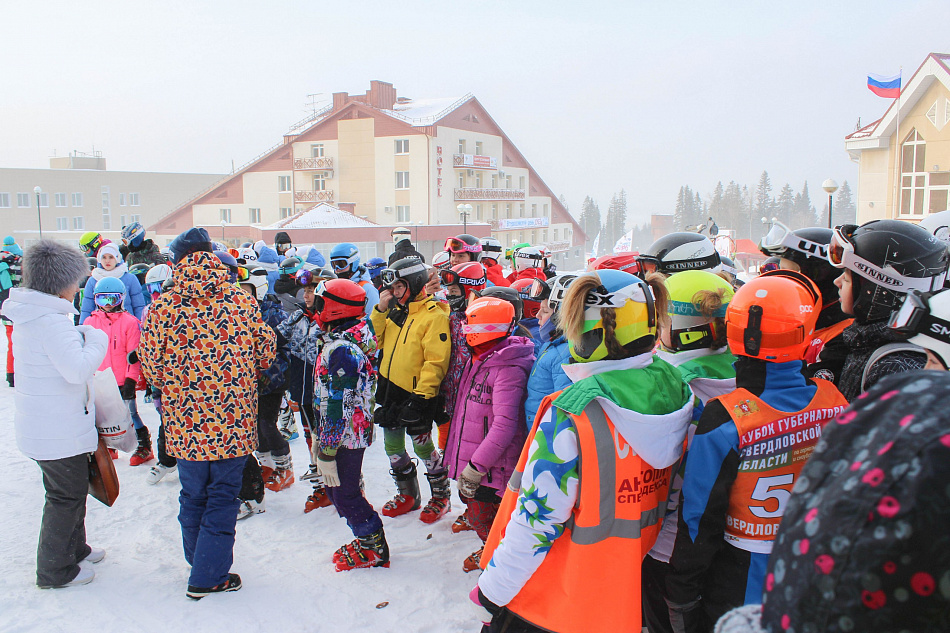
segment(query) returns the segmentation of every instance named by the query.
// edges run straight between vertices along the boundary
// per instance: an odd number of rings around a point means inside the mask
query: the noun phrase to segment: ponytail
[[[705,289],[697,291],[692,298],[693,306],[704,316],[708,318],[714,318],[725,302],[724,297],[726,289],[721,287],[714,290],[710,289]]]
[[[653,272],[646,275],[645,280],[653,291],[657,325],[658,329],[661,324],[666,325],[670,320],[669,312],[670,302],[670,295],[665,283],[667,276],[660,273]]]
[[[573,344],[579,341],[583,333],[585,311],[587,294],[603,284],[597,272],[593,272],[581,275],[574,279],[567,288],[564,299],[560,308],[559,324],[567,339]]]

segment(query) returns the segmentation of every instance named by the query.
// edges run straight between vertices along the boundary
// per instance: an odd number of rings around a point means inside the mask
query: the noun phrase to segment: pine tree
[[[708,213],[721,228],[731,228],[731,224],[728,224],[728,219],[724,211],[724,189],[721,181],[719,181],[710,197],[710,201],[708,207]]]
[[[795,199],[793,190],[787,182],[782,189],[776,201],[776,205],[774,211],[777,219],[787,226],[792,227],[793,221],[793,210]]]
[[[601,217],[598,205],[593,200],[590,196],[586,196],[582,206],[582,212],[579,221],[587,237],[586,249],[589,249],[591,245],[601,230]]]
[[[845,180],[838,190],[834,200],[832,221],[836,225],[856,223],[856,208],[852,198],[852,193],[848,182]]]
[[[767,171],[763,171],[756,189],[755,198],[755,213],[760,217],[771,218],[773,214],[773,200],[771,195],[772,189],[771,183]]]

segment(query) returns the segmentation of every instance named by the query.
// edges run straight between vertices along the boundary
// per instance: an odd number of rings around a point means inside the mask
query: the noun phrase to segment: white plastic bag
[[[94,379],[95,409],[96,425],[99,433],[108,447],[125,452],[132,452],[137,446],[137,439],[134,429],[130,411],[121,397],[115,377],[111,367],[95,373]]]

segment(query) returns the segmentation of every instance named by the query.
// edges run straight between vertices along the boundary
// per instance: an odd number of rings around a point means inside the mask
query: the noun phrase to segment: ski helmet
[[[254,263],[249,263],[244,268],[245,274],[239,272],[239,285],[242,287],[250,287],[251,295],[259,301],[263,301],[268,293],[268,288],[267,271],[260,266]]]
[[[321,322],[326,323],[346,318],[353,318],[360,317],[364,314],[367,299],[365,290],[357,283],[349,279],[340,278],[322,281],[316,288],[314,303],[314,312],[319,318]]]
[[[931,214],[923,218],[917,225],[935,236],[939,240],[946,242],[950,248],[950,210],[946,210]]]
[[[440,270],[447,269],[451,268],[450,258],[450,254],[446,251],[441,251],[436,253],[433,257],[432,262],[432,266]]]
[[[146,277],[152,265],[147,263],[139,263],[128,267],[128,272],[136,277],[140,284],[140,285],[144,286]]]
[[[480,243],[482,250],[481,255],[482,259],[491,259],[496,261],[501,258],[503,250],[500,241],[493,237],[485,237],[480,239]]]
[[[763,274],[767,272],[778,270],[781,268],[781,258],[776,256],[772,256],[765,259],[759,268],[759,274]]]
[[[411,236],[411,229],[404,227],[395,227],[391,232],[391,234],[394,244],[397,244],[401,241],[405,240],[409,240]]]
[[[522,300],[518,291],[510,287],[496,286],[492,286],[484,289],[475,293],[479,297],[491,297],[501,299],[510,303],[514,309],[516,321],[521,321],[523,317],[524,305]]]
[[[886,319],[892,310],[896,309],[908,291],[912,289],[927,292],[939,289],[945,282],[949,259],[946,244],[922,228],[901,220],[875,220],[862,225],[843,225],[835,228],[828,251],[828,259],[834,268],[851,270],[852,274],[853,313],[858,322],[873,322]]]
[[[889,323],[890,327],[903,333],[913,335],[907,342],[918,345],[930,351],[940,358],[945,367],[950,367],[950,289],[945,288],[933,293],[921,293],[915,290],[909,291],[899,310],[892,313]]]
[[[810,227],[792,231],[780,222],[774,222],[768,234],[760,240],[759,249],[766,255],[779,257],[795,264],[800,271],[815,282],[822,294],[824,305],[829,305],[838,301],[838,292],[833,281],[841,274],[828,262],[827,254],[833,231],[823,227]]]
[[[386,267],[387,263],[383,258],[375,257],[368,260],[366,267],[371,280],[375,280],[379,275],[382,269]]]
[[[97,306],[105,308],[123,304],[126,291],[126,286],[119,278],[111,277],[107,277],[100,280],[95,284],[94,293],[94,299]]]
[[[465,262],[448,269],[440,270],[439,274],[442,285],[445,286],[457,285],[463,290],[463,296],[467,298],[472,292],[478,292],[485,288],[487,281],[486,273],[484,268],[479,262]]]
[[[647,272],[657,271],[666,274],[672,274],[688,270],[704,269],[718,271],[721,263],[720,255],[708,237],[693,232],[676,232],[667,235],[654,242],[639,255],[642,268]]]
[[[511,288],[517,290],[523,303],[523,318],[536,318],[540,305],[540,300],[532,298],[530,290],[535,279],[520,279],[511,284]]]
[[[278,269],[281,276],[294,277],[304,266],[303,261],[298,257],[293,256],[283,259],[281,262]]]
[[[728,281],[732,284],[735,289],[745,283],[741,281],[738,276],[740,271],[732,258],[726,257],[721,257],[721,268],[720,273],[726,275]]]
[[[542,265],[543,255],[538,247],[526,246],[517,249],[514,253],[515,268],[519,271],[531,268],[540,268]]]
[[[592,270],[612,269],[624,271],[636,275],[640,275],[641,269],[637,254],[633,253],[624,253],[620,254],[609,254],[597,258],[588,266]]]
[[[163,286],[166,281],[172,278],[172,268],[167,264],[159,264],[151,268],[146,275],[145,280],[145,286],[148,292],[155,296],[159,295],[163,290]]]
[[[774,362],[801,360],[811,344],[822,303],[820,292],[814,282],[801,273],[789,270],[775,270],[761,274],[736,291],[726,311],[727,335],[729,347],[733,354]]]
[[[338,278],[334,272],[327,268],[312,268],[304,266],[294,275],[297,285],[305,287],[310,286],[317,286],[321,281]]]
[[[331,266],[338,277],[348,278],[357,272],[360,265],[360,257],[358,248],[353,243],[342,243],[333,247],[330,252],[329,257]]]
[[[235,284],[238,280],[238,265],[236,259],[229,253],[225,251],[217,250],[212,252],[230,272],[230,281]]]
[[[391,287],[397,280],[406,283],[409,289],[410,300],[420,294],[424,289],[428,281],[428,271],[425,265],[419,257],[411,256],[397,260],[379,274],[385,287]]]
[[[239,263],[244,263],[255,262],[259,259],[257,253],[253,247],[243,247],[240,249],[238,249],[239,255],[235,258],[239,260]]]
[[[463,253],[469,253],[473,261],[478,261],[481,255],[482,249],[481,245],[478,239],[469,234],[461,234],[457,236],[448,238],[445,243],[445,251],[456,254]]]
[[[140,247],[145,238],[145,230],[141,223],[137,222],[132,222],[132,223],[123,227],[121,231],[121,240],[124,245],[134,248]]]
[[[462,326],[462,330],[469,345],[473,347],[495,340],[507,337],[516,327],[515,310],[511,303],[500,298],[480,297],[474,299],[465,312],[467,321]]]
[[[727,308],[734,295],[733,287],[724,279],[717,274],[702,270],[691,270],[669,276],[665,281],[670,296],[669,313],[671,318],[670,335],[670,350],[677,352],[718,347],[725,344],[725,326],[722,320],[726,315]],[[711,301],[716,309],[703,309]]]
[[[291,239],[288,233],[282,231],[275,234],[275,239],[274,248],[280,256],[285,255],[288,250],[293,247]]]
[[[577,362],[591,362],[605,359],[609,355],[606,338],[607,330],[604,322],[609,310],[613,311],[613,335],[619,345],[638,352],[652,349],[655,344],[657,333],[657,317],[652,288],[645,281],[634,275],[618,270],[606,269],[581,275],[571,282],[567,289],[564,301],[569,302],[579,293],[584,293],[582,324],[581,331],[572,335],[566,331],[571,355]],[[562,324],[566,323],[562,306]]]
[[[79,242],[80,247],[84,254],[95,256],[99,248],[104,244],[104,240],[100,233],[91,231],[85,233],[80,237]]]

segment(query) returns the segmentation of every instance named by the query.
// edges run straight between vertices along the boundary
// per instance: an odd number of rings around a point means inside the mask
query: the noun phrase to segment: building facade
[[[230,177],[175,210],[152,227],[157,234],[170,237],[190,226],[222,227],[222,234],[252,233],[251,227],[266,226],[302,213],[325,201],[378,225],[418,227],[488,223],[492,234],[506,246],[523,242],[546,246],[553,252],[555,264],[563,268],[583,267],[585,235],[558,199],[474,96],[418,101],[399,97],[391,84],[375,80],[364,95],[334,94],[332,104],[293,126],[282,141]]]
[[[902,88],[900,98],[894,100],[882,118],[848,135],[845,140],[846,151],[859,166],[859,178],[857,192],[857,220],[859,224],[875,219],[895,218],[918,221],[929,214],[947,210],[950,202],[950,54],[931,53]]]
[[[87,156],[76,154],[66,157],[50,158],[50,169],[0,168],[0,213],[3,235],[13,235],[21,245],[27,245],[38,239],[41,221],[43,237],[66,241],[76,241],[86,231],[97,231],[113,241],[118,243],[121,229],[124,225],[137,221],[148,227],[197,191],[219,181],[223,176],[214,174],[165,173],[107,171],[105,158],[99,155]],[[33,191],[38,185],[42,191],[38,197]]]

